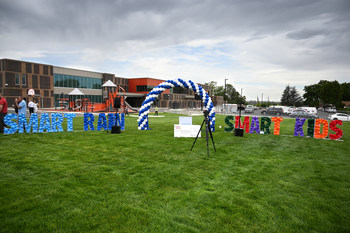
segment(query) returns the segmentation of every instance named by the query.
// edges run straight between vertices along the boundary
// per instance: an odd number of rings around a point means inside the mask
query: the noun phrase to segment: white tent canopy
[[[103,84],[102,87],[118,87],[110,80],[109,80]]]
[[[68,95],[86,95],[82,92],[77,88],[75,88],[75,89],[71,91]]]

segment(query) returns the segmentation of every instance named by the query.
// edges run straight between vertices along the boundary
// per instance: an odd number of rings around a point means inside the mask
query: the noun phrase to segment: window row
[[[101,79],[85,77],[68,75],[58,74],[54,74],[54,86],[57,87],[66,87],[77,88],[96,89],[101,89],[102,84],[102,80]]]
[[[145,92],[150,91],[156,86],[146,85],[137,85],[136,87],[136,91],[139,92]]]

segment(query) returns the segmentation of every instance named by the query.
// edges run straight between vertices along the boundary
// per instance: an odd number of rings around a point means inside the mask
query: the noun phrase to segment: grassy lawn
[[[295,119],[285,119],[281,124],[281,134],[286,136],[247,134],[242,137],[234,137],[232,133],[224,133],[224,116],[217,116],[216,130],[213,134],[217,152],[210,144],[210,158],[207,158],[205,133],[197,140],[194,149],[190,151],[194,138],[173,138],[173,125],[178,123],[178,115],[166,114],[164,118],[150,118],[150,131],[137,131],[137,118],[126,116],[126,131],[121,134],[108,134],[104,131],[83,131],[83,117],[74,118],[74,132],[48,133],[0,135],[0,232],[350,232],[350,122],[343,122],[343,141],[320,140],[311,138],[292,137]],[[193,117],[193,124],[201,124],[203,116]]]

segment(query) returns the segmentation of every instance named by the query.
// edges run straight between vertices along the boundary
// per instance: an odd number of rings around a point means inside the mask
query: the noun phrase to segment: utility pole
[[[263,92],[262,94],[261,107],[263,104]]]

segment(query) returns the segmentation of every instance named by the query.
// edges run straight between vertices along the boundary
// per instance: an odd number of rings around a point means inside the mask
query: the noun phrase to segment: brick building
[[[117,77],[113,74],[88,71],[55,66],[51,65],[8,59],[0,59],[0,91],[8,101],[9,106],[14,105],[15,98],[19,96],[36,100],[39,104],[39,108],[52,108],[58,105],[59,98],[69,98],[68,94],[75,88],[79,88],[84,94],[84,98],[88,98],[92,102],[100,103],[104,101],[103,97],[102,84],[109,80],[118,86],[122,87],[125,91],[126,101],[133,107],[140,107],[148,92],[165,80],[150,78],[127,78]],[[159,96],[156,102],[158,107],[167,108],[197,108],[201,106],[201,101],[195,99],[195,93],[191,90],[177,87],[165,91]],[[221,105],[223,101],[222,97],[213,97],[213,101],[214,105]],[[33,97],[27,95],[29,89],[34,89],[36,95]],[[207,92],[211,95],[211,91],[209,86],[201,85]]]

